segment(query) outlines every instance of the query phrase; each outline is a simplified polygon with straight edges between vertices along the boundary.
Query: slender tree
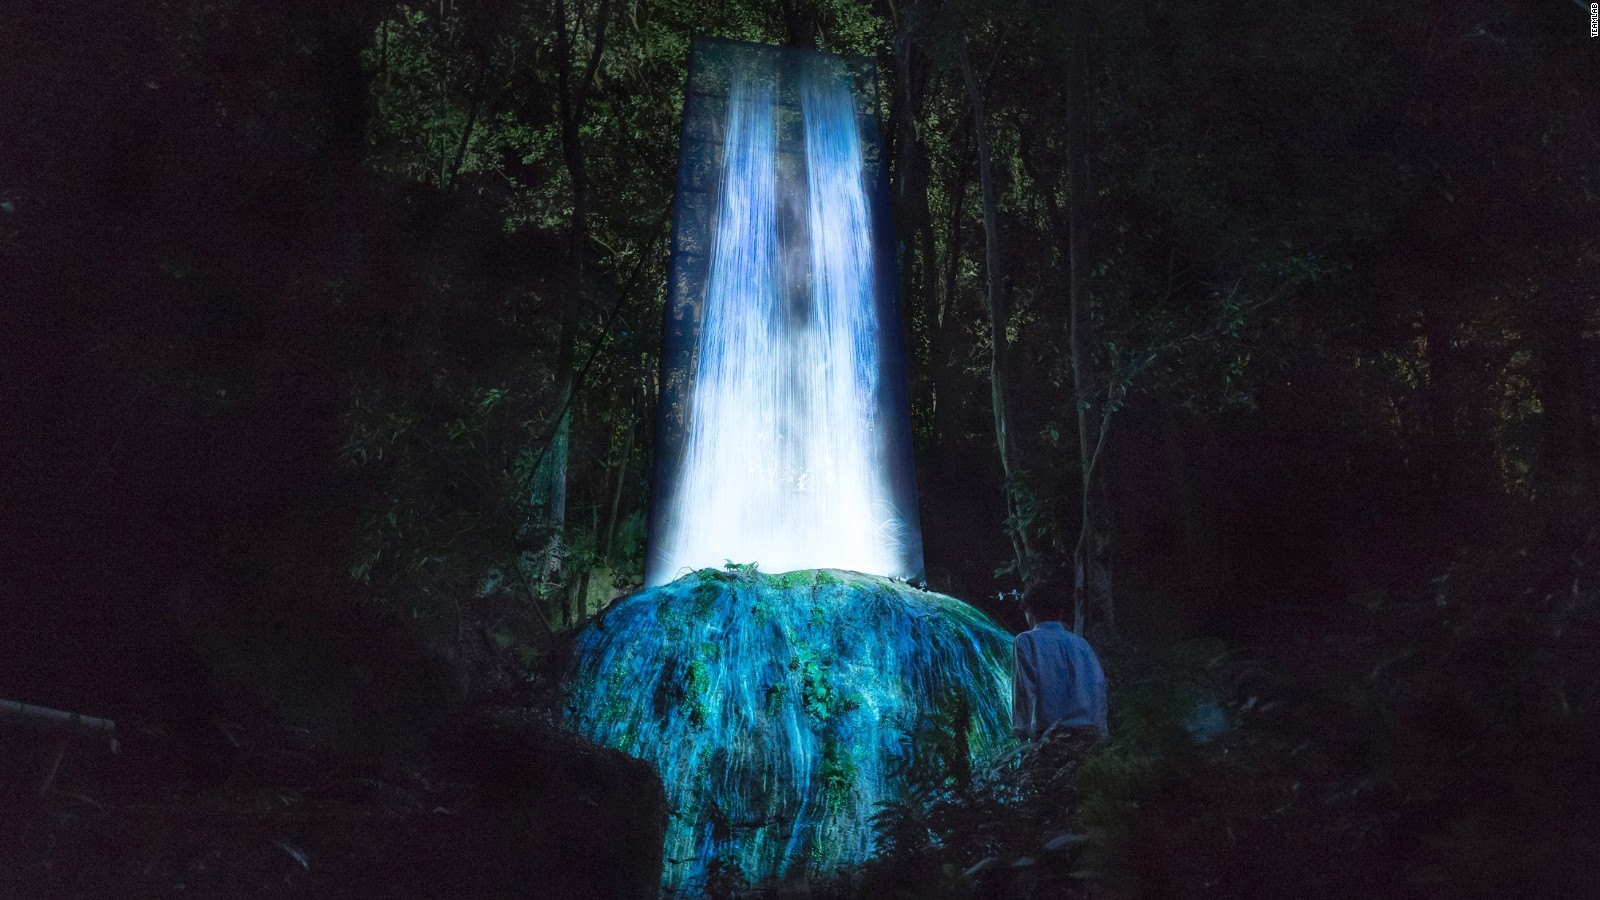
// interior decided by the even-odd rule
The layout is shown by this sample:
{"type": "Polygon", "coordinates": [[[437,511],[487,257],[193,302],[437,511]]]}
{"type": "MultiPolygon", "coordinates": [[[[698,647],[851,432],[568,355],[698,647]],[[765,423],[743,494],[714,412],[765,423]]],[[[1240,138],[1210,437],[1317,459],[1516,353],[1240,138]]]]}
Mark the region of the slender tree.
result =
{"type": "MultiPolygon", "coordinates": [[[[1069,17],[1070,45],[1066,83],[1066,115],[1068,184],[1067,213],[1069,286],[1068,353],[1072,375],[1080,467],[1080,513],[1079,534],[1073,553],[1074,585],[1074,630],[1082,632],[1085,625],[1085,608],[1092,580],[1090,570],[1092,552],[1095,546],[1093,500],[1094,475],[1104,435],[1093,435],[1084,357],[1086,297],[1085,246],[1086,242],[1085,209],[1089,197],[1086,142],[1088,19],[1085,13],[1086,0],[1073,0],[1069,17]]],[[[1110,597],[1103,598],[1107,626],[1112,625],[1110,597]]]]}
{"type": "Polygon", "coordinates": [[[956,57],[971,105],[977,153],[985,238],[986,295],[990,316],[990,392],[996,443],[1003,474],[1008,520],[1007,530],[1013,546],[1016,571],[1025,581],[1033,576],[1037,561],[1028,531],[1019,514],[1018,494],[1021,488],[1021,470],[1017,463],[1017,452],[1008,427],[1006,388],[1008,362],[1010,317],[1009,298],[1006,287],[998,220],[999,204],[985,104],[984,89],[974,72],[965,35],[956,40],[956,57]]]}
{"type": "Polygon", "coordinates": [[[605,47],[607,30],[614,13],[614,0],[601,0],[588,27],[591,42],[587,59],[579,61],[575,30],[580,23],[569,16],[567,0],[557,0],[554,6],[556,97],[563,160],[570,180],[572,205],[569,255],[572,295],[563,307],[556,373],[559,419],[546,460],[545,529],[547,534],[542,576],[551,579],[559,574],[564,547],[571,414],[576,340],[582,308],[592,300],[591,274],[587,265],[590,194],[586,158],[581,132],[605,47]]]}

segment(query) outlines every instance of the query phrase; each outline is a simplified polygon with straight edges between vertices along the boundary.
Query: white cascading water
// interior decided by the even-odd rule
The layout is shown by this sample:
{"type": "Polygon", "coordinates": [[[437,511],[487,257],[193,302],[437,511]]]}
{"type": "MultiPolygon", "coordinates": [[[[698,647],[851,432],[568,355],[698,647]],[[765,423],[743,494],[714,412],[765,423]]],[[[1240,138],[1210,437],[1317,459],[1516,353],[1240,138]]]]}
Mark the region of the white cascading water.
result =
{"type": "Polygon", "coordinates": [[[841,67],[819,58],[799,67],[799,94],[804,134],[807,247],[793,248],[780,244],[779,190],[800,190],[800,185],[779,184],[775,117],[778,113],[771,78],[736,70],[729,86],[718,213],[701,315],[695,371],[677,490],[655,550],[664,564],[656,566],[649,583],[663,584],[688,570],[751,562],[768,572],[834,568],[887,576],[913,575],[903,557],[903,515],[893,507],[881,398],[880,360],[872,234],[859,122],[850,83],[841,67]],[[809,255],[807,303],[791,304],[783,275],[784,253],[797,249],[809,255]]]}

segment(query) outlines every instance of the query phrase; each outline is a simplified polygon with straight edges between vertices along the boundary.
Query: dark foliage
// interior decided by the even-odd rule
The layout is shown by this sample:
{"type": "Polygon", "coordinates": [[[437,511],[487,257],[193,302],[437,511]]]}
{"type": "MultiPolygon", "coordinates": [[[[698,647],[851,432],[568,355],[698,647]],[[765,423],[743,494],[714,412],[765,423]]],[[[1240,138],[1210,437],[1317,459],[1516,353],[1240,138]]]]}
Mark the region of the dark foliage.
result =
{"type": "MultiPolygon", "coordinates": [[[[1581,753],[1597,736],[1592,566],[1600,496],[1600,241],[1596,235],[1600,61],[1580,4],[1353,0],[1316,4],[1096,0],[1082,7],[1086,193],[1074,199],[1067,111],[1073,5],[985,0],[714,2],[680,0],[15,3],[0,5],[0,465],[0,695],[115,718],[128,735],[120,758],[70,750],[49,805],[57,824],[15,839],[52,864],[58,896],[136,896],[118,885],[183,883],[219,895],[403,882],[416,847],[435,842],[497,867],[487,822],[523,827],[492,803],[470,827],[432,807],[458,808],[427,749],[469,707],[544,703],[576,627],[639,581],[678,105],[691,33],[821,46],[879,61],[908,333],[924,533],[932,584],[1020,625],[1015,606],[987,601],[1031,571],[1068,585],[1079,546],[1118,697],[1114,737],[1043,808],[1005,798],[1021,772],[1073,772],[1046,760],[970,779],[941,762],[940,733],[918,744],[907,806],[888,813],[884,862],[841,891],[1087,891],[1112,896],[1578,895],[1592,890],[1596,786],[1581,753]],[[1004,414],[1015,442],[1002,475],[989,382],[997,298],[1007,315],[1004,414]],[[1072,201],[1082,201],[1083,357],[1076,377],[1068,351],[1072,201]],[[994,221],[986,228],[971,86],[981,92],[994,221]],[[371,778],[366,795],[314,797],[316,784],[371,778]],[[392,837],[365,830],[367,811],[396,817],[392,837]],[[960,874],[991,855],[1013,876],[960,874]],[[1034,852],[1056,830],[1090,840],[1034,852]]],[[[461,792],[493,782],[469,765],[461,792]]]]}
{"type": "MultiPolygon", "coordinates": [[[[1280,632],[1277,645],[1227,647],[1215,641],[1104,643],[1114,691],[1113,739],[1099,743],[1065,734],[1005,757],[970,779],[928,757],[912,757],[905,799],[881,816],[883,857],[871,867],[863,896],[1035,897],[1404,897],[1585,896],[1596,891],[1596,780],[1582,750],[1595,740],[1600,681],[1591,662],[1600,651],[1600,595],[1586,556],[1552,560],[1526,548],[1451,565],[1423,592],[1399,597],[1376,591],[1280,632]]],[[[934,753],[952,729],[933,724],[923,746],[934,753]]]]}

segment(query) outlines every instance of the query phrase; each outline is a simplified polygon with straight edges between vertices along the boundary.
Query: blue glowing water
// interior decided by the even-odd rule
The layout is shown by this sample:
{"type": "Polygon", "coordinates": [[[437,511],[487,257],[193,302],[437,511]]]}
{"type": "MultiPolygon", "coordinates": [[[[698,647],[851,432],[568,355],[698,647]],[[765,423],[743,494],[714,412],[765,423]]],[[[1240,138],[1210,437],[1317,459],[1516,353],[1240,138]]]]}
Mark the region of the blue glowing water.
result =
{"type": "Polygon", "coordinates": [[[682,454],[676,469],[661,474],[675,486],[653,531],[646,584],[661,584],[684,573],[730,560],[777,572],[830,567],[908,578],[921,574],[920,542],[906,497],[897,495],[890,459],[891,413],[885,384],[904,373],[885,372],[874,254],[874,225],[867,193],[873,174],[864,154],[862,124],[849,73],[837,57],[802,53],[781,78],[770,54],[744,57],[730,70],[715,221],[700,316],[682,454]],[[779,122],[792,117],[797,104],[802,135],[788,152],[779,146],[779,122]],[[781,165],[780,154],[798,151],[803,157],[803,178],[781,165]],[[803,207],[804,217],[786,227],[782,207],[803,207]],[[779,101],[780,82],[792,91],[789,107],[779,101]]]}
{"type": "Polygon", "coordinates": [[[872,815],[900,789],[892,772],[915,728],[929,720],[967,722],[964,738],[973,761],[1010,742],[1011,637],[980,612],[957,600],[891,580],[831,570],[768,575],[750,571],[704,570],[621,600],[579,638],[570,686],[569,722],[581,735],[654,763],[663,778],[672,812],[666,836],[664,885],[693,893],[714,859],[735,867],[748,881],[825,876],[869,858],[873,844],[872,815]]]}

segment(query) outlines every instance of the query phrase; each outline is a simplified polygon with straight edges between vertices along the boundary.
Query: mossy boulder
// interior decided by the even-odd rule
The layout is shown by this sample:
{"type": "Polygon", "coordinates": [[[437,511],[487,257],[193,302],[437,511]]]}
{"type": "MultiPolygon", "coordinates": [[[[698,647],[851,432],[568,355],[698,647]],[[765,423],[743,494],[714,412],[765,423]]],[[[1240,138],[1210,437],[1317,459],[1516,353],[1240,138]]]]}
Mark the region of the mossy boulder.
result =
{"type": "Polygon", "coordinates": [[[826,876],[870,857],[873,847],[872,817],[900,788],[896,773],[917,731],[939,722],[970,762],[1009,743],[1011,637],[982,613],[961,601],[891,580],[832,569],[768,575],[743,566],[697,572],[622,599],[579,637],[569,681],[569,726],[584,736],[652,763],[661,774],[671,811],[665,846],[665,886],[693,891],[713,868],[723,876],[731,869],[747,882],[826,876]]]}

